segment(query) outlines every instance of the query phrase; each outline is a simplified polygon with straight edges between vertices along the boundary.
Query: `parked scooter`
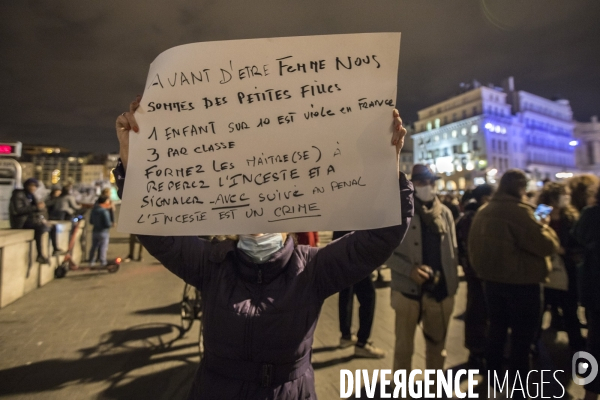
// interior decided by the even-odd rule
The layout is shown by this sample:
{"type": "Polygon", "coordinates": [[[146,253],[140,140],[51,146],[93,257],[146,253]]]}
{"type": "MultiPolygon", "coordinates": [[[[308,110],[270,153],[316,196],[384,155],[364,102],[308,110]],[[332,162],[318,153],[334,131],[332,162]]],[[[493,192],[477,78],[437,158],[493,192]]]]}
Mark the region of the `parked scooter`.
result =
{"type": "Polygon", "coordinates": [[[76,271],[105,270],[113,274],[119,270],[122,259],[119,257],[109,260],[106,266],[89,266],[77,265],[73,260],[72,254],[76,243],[77,234],[82,227],[83,215],[73,218],[73,227],[71,230],[69,245],[68,249],[61,264],[57,266],[54,272],[56,278],[62,278],[66,275],[68,271],[76,271]]]}

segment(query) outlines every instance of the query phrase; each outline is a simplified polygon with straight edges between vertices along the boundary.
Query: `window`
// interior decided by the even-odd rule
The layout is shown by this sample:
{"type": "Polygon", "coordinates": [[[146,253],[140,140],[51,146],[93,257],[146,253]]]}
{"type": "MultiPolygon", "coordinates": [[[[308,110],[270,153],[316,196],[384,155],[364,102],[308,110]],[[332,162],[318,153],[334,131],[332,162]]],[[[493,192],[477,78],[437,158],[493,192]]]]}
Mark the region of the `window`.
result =
{"type": "Polygon", "coordinates": [[[469,147],[467,142],[463,142],[462,145],[462,151],[463,153],[467,153],[469,151],[469,147]]]}
{"type": "Polygon", "coordinates": [[[439,128],[440,126],[440,120],[441,119],[437,118],[435,120],[435,128],[439,128]]]}
{"type": "Polygon", "coordinates": [[[588,165],[592,165],[595,164],[596,161],[594,155],[594,142],[590,142],[586,143],[587,156],[588,160],[588,165]]]}
{"type": "Polygon", "coordinates": [[[477,140],[473,140],[472,146],[474,151],[478,151],[479,149],[478,142],[477,140]]]}
{"type": "Polygon", "coordinates": [[[492,150],[495,151],[496,151],[496,140],[494,139],[493,138],[491,142],[492,150]]]}
{"type": "Polygon", "coordinates": [[[453,153],[455,154],[459,154],[460,152],[459,153],[459,149],[458,145],[455,145],[451,148],[453,149],[453,153]]]}
{"type": "Polygon", "coordinates": [[[472,125],[471,128],[471,130],[470,128],[472,134],[476,134],[478,131],[479,130],[477,125],[472,125]]]}
{"type": "Polygon", "coordinates": [[[444,140],[448,139],[448,135],[447,132],[444,132],[443,134],[443,138],[444,140]]]}
{"type": "Polygon", "coordinates": [[[495,168],[496,168],[497,164],[496,160],[497,160],[495,156],[492,159],[492,167],[495,168]]]}
{"type": "Polygon", "coordinates": [[[453,113],[452,121],[455,122],[457,121],[457,114],[455,113],[453,113]]]}
{"type": "Polygon", "coordinates": [[[437,143],[439,140],[439,135],[436,135],[434,138],[434,139],[437,143]]]}
{"type": "Polygon", "coordinates": [[[452,132],[452,138],[456,138],[457,136],[457,132],[458,131],[454,130],[452,132]]]}
{"type": "Polygon", "coordinates": [[[444,125],[448,123],[448,119],[447,116],[444,116],[443,119],[443,123],[444,125]]]}
{"type": "Polygon", "coordinates": [[[431,122],[427,122],[427,130],[431,130],[432,128],[432,124],[431,122]]]}
{"type": "Polygon", "coordinates": [[[467,112],[468,111],[464,110],[462,112],[462,118],[465,119],[467,118],[467,112]]]}
{"type": "Polygon", "coordinates": [[[461,133],[464,137],[465,136],[467,135],[467,130],[466,128],[462,128],[461,133]]]}
{"type": "Polygon", "coordinates": [[[507,142],[503,142],[504,152],[504,153],[508,153],[508,144],[507,142]]]}
{"type": "Polygon", "coordinates": [[[474,116],[478,114],[478,110],[477,106],[474,106],[473,109],[473,114],[474,116]]]}

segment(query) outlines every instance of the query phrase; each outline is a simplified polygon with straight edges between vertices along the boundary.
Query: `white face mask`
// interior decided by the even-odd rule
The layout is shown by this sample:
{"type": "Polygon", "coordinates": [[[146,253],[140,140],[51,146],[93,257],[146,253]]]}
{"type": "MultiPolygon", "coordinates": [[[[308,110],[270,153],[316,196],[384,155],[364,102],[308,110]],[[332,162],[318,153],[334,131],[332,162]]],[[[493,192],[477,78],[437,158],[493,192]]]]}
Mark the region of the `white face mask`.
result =
{"type": "Polygon", "coordinates": [[[558,207],[560,208],[564,208],[570,205],[571,203],[571,196],[567,194],[568,195],[560,195],[558,201],[558,207]]]}
{"type": "Polygon", "coordinates": [[[264,234],[260,236],[244,235],[239,235],[239,239],[237,247],[249,256],[256,263],[265,263],[272,255],[283,247],[283,237],[281,233],[271,233],[269,234],[264,234]]]}
{"type": "Polygon", "coordinates": [[[434,200],[436,192],[434,188],[430,185],[425,185],[427,186],[415,186],[416,197],[423,202],[428,202],[434,200]]]}

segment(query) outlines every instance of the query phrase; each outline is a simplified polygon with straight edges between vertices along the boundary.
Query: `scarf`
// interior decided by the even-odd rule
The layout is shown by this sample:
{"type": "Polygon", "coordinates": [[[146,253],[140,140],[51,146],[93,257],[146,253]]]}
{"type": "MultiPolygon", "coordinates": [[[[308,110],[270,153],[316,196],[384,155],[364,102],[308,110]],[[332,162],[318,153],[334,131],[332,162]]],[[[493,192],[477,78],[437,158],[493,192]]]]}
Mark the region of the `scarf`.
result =
{"type": "Polygon", "coordinates": [[[425,225],[433,232],[439,235],[447,234],[447,228],[444,220],[442,216],[442,203],[436,195],[431,208],[428,208],[422,201],[417,198],[414,199],[415,203],[415,210],[425,225]]]}

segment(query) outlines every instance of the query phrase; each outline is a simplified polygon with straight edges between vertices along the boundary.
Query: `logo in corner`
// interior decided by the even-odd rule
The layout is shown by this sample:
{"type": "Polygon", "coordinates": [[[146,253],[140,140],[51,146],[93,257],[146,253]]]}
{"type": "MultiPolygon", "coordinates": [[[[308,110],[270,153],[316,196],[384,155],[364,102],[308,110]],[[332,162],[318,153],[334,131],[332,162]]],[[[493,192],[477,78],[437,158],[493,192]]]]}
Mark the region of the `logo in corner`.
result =
{"type": "Polygon", "coordinates": [[[585,385],[591,383],[595,379],[598,374],[598,363],[594,356],[587,352],[583,351],[578,351],[580,352],[575,353],[572,359],[572,377],[575,384],[580,385],[585,385]]]}

